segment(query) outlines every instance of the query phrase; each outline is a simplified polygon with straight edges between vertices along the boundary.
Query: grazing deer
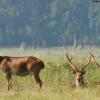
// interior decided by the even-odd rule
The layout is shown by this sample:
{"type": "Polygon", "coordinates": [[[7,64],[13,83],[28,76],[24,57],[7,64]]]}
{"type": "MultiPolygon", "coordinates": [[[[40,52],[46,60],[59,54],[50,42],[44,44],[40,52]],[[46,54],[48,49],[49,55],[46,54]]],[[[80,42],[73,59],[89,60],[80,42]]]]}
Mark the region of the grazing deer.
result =
{"type": "Polygon", "coordinates": [[[87,64],[82,66],[80,69],[76,69],[78,68],[72,63],[72,57],[69,57],[67,53],[66,56],[67,57],[69,66],[73,69],[73,74],[75,74],[75,81],[76,83],[75,84],[76,88],[84,87],[85,86],[84,81],[84,77],[83,77],[85,74],[86,73],[85,68],[90,64],[91,56],[90,57],[87,64]]]}
{"type": "Polygon", "coordinates": [[[44,64],[43,61],[42,61],[39,59],[35,57],[28,56],[24,57],[14,57],[4,56],[0,56],[0,68],[5,74],[7,80],[8,90],[12,87],[12,75],[24,76],[27,75],[31,74],[34,75],[35,80],[37,84],[39,84],[40,89],[42,85],[42,82],[39,76],[40,70],[44,68],[44,64]]]}

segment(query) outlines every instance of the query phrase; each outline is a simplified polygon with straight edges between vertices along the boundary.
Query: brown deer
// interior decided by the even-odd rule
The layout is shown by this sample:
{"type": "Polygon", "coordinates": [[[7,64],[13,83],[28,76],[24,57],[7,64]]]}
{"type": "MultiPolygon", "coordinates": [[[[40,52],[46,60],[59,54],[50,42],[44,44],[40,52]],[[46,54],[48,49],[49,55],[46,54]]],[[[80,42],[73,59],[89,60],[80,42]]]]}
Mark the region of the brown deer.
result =
{"type": "Polygon", "coordinates": [[[82,66],[80,69],[76,69],[78,68],[72,63],[72,58],[74,57],[69,57],[67,53],[66,56],[67,57],[69,66],[73,69],[73,73],[75,76],[75,87],[78,88],[85,87],[84,78],[85,72],[86,74],[85,68],[90,64],[91,56],[90,57],[87,64],[82,66]]]}
{"type": "Polygon", "coordinates": [[[40,89],[42,85],[42,82],[39,76],[40,70],[44,68],[44,62],[41,60],[35,57],[30,56],[22,57],[14,57],[4,56],[0,56],[0,68],[5,74],[7,80],[8,90],[12,87],[12,75],[24,76],[27,75],[31,74],[34,75],[35,80],[37,84],[39,84],[40,89]]]}

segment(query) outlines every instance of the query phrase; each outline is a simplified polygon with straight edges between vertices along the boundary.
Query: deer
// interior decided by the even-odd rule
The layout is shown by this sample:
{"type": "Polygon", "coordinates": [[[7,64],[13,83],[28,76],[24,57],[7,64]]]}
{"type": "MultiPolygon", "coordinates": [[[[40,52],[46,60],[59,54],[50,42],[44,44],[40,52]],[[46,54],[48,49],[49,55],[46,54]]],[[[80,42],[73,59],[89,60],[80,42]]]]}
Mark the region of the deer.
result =
{"type": "Polygon", "coordinates": [[[11,87],[12,89],[12,75],[23,76],[30,75],[30,74],[34,76],[36,83],[39,84],[40,89],[41,89],[43,81],[42,83],[42,81],[39,76],[39,74],[42,68],[43,70],[44,66],[44,62],[38,58],[32,56],[20,57],[16,57],[4,56],[0,56],[0,69],[5,75],[7,81],[7,85],[8,91],[11,87]]]}
{"type": "MultiPolygon", "coordinates": [[[[96,63],[96,66],[100,68],[100,64],[95,60],[95,58],[94,54],[90,53],[92,58],[92,61],[95,65],[96,63]]],[[[98,87],[100,87],[100,82],[95,82],[95,85],[98,87]]]]}
{"type": "Polygon", "coordinates": [[[89,65],[91,60],[91,55],[89,58],[87,64],[83,65],[82,65],[80,69],[77,68],[75,64],[72,63],[72,61],[73,57],[69,57],[69,56],[66,52],[66,55],[68,62],[69,65],[73,71],[73,72],[75,79],[75,87],[77,88],[81,88],[85,87],[84,78],[84,76],[86,72],[86,70],[85,70],[88,65],[89,65]]]}

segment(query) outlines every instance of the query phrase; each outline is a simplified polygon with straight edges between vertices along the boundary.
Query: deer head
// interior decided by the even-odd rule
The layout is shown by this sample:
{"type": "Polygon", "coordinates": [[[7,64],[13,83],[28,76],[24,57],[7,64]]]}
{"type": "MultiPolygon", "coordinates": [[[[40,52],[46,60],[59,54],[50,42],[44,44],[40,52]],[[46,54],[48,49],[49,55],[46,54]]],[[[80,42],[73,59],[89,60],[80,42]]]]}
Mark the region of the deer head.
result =
{"type": "Polygon", "coordinates": [[[73,69],[73,73],[75,77],[75,79],[76,85],[75,83],[76,88],[84,87],[84,78],[83,77],[85,74],[86,73],[85,68],[90,64],[91,56],[90,57],[87,64],[83,65],[82,66],[80,69],[77,69],[76,64],[75,66],[72,62],[72,57],[69,57],[67,53],[66,56],[68,60],[69,66],[73,69]]]}

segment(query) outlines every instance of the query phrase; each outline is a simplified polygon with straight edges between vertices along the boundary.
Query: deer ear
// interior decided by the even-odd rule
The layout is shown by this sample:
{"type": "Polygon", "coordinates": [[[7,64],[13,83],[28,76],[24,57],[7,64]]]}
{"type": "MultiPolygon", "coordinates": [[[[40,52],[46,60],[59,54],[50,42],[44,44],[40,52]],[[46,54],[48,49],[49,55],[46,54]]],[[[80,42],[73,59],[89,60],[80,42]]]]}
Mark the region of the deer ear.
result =
{"type": "Polygon", "coordinates": [[[77,71],[73,70],[73,74],[76,74],[76,72],[77,71]]]}
{"type": "Polygon", "coordinates": [[[87,72],[84,70],[82,70],[82,74],[85,74],[87,72]]]}

